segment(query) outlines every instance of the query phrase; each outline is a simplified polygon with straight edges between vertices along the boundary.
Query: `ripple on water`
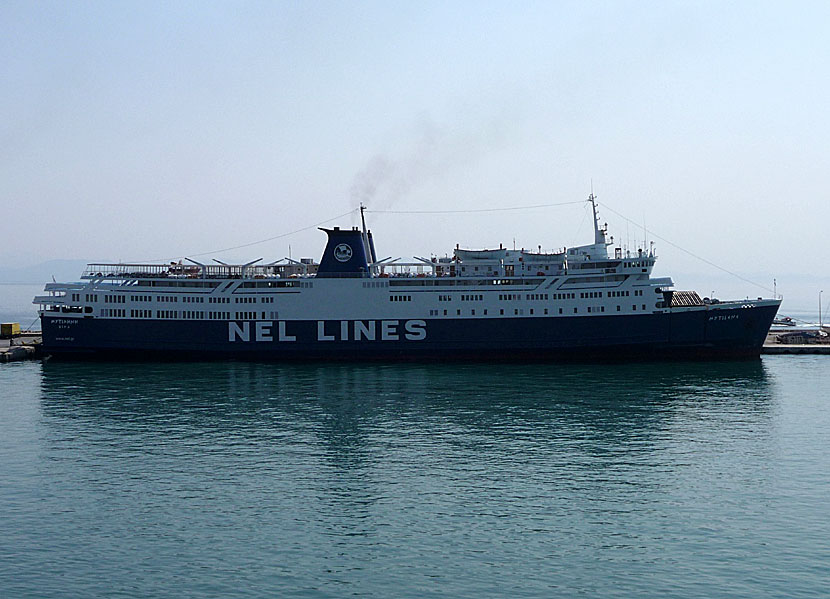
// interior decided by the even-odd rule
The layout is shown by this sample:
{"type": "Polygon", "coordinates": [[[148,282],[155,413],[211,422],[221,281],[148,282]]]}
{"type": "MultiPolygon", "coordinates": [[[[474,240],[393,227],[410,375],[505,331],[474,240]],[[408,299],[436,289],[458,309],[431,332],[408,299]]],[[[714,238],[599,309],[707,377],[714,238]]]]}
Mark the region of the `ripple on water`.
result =
{"type": "Polygon", "coordinates": [[[444,365],[99,364],[29,363],[0,368],[4,418],[0,424],[0,508],[0,583],[13,597],[115,596],[344,596],[532,596],[571,595],[690,597],[821,596],[827,586],[830,532],[824,504],[830,488],[827,471],[829,417],[824,395],[830,371],[824,360],[777,358],[748,363],[613,365],[594,366],[444,365]]]}

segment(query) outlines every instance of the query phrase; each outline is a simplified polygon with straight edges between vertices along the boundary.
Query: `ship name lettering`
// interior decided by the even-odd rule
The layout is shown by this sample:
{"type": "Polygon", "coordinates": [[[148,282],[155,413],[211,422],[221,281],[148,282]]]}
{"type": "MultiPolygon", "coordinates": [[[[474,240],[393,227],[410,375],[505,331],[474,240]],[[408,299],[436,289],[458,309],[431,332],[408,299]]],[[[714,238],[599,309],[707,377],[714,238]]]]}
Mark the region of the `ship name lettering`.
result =
{"type": "Polygon", "coordinates": [[[271,330],[272,322],[261,321],[257,321],[255,329],[256,329],[256,341],[273,341],[273,337],[271,335],[271,330]]]}
{"type": "MultiPolygon", "coordinates": [[[[251,323],[247,321],[239,323],[233,321],[229,321],[228,326],[228,339],[230,343],[239,340],[246,342],[251,341],[251,323]]],[[[258,342],[270,342],[274,340],[272,332],[273,322],[269,321],[256,321],[254,328],[254,339],[258,342]]],[[[278,323],[278,333],[277,337],[279,341],[296,341],[296,336],[287,334],[286,329],[286,324],[283,320],[278,323]]]]}
{"type": "Polygon", "coordinates": [[[230,343],[236,341],[237,337],[244,341],[250,341],[250,322],[243,322],[241,327],[236,322],[230,321],[228,334],[230,343]]]}
{"type": "MultiPolygon", "coordinates": [[[[427,334],[426,321],[417,319],[402,321],[396,320],[316,321],[316,340],[320,342],[337,341],[376,341],[398,341],[402,340],[419,341],[426,339],[427,334]]],[[[286,321],[253,321],[253,326],[251,321],[228,321],[228,342],[259,342],[295,342],[298,336],[288,333],[289,325],[286,321]]]]}
{"type": "Polygon", "coordinates": [[[386,340],[398,340],[399,336],[396,329],[399,321],[395,320],[391,321],[385,320],[381,322],[381,339],[385,341],[386,340]]]}
{"type": "Polygon", "coordinates": [[[709,321],[724,321],[737,319],[740,316],[737,314],[733,314],[729,315],[713,315],[709,317],[709,321]]]}
{"type": "Polygon", "coordinates": [[[426,322],[423,320],[409,320],[405,322],[405,337],[409,340],[422,340],[426,338],[426,322]]]}
{"type": "Polygon", "coordinates": [[[326,335],[325,330],[325,321],[317,321],[317,341],[331,341],[335,340],[335,335],[326,335]]]}
{"type": "MultiPolygon", "coordinates": [[[[381,341],[394,341],[401,340],[400,321],[396,320],[366,321],[339,321],[339,332],[337,326],[329,321],[317,321],[317,341],[344,341],[353,340],[358,341],[363,340],[374,341],[378,339],[378,327],[381,341]]],[[[416,319],[403,321],[403,337],[407,340],[422,340],[426,338],[426,321],[416,319]]]]}
{"type": "Polygon", "coordinates": [[[291,342],[296,341],[296,336],[292,335],[288,335],[286,331],[286,321],[279,321],[278,326],[278,340],[282,342],[291,342]]]}

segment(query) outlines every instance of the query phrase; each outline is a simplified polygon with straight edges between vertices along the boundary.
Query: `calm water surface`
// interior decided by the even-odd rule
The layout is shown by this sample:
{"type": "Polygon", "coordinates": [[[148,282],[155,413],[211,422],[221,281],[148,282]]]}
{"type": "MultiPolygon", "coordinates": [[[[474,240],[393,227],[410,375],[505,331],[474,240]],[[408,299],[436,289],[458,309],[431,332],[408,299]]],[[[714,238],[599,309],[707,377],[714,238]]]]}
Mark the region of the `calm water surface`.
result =
{"type": "Polygon", "coordinates": [[[396,365],[140,364],[19,363],[0,366],[0,597],[494,597],[828,597],[830,582],[830,358],[770,356],[753,363],[587,366],[396,365]]]}

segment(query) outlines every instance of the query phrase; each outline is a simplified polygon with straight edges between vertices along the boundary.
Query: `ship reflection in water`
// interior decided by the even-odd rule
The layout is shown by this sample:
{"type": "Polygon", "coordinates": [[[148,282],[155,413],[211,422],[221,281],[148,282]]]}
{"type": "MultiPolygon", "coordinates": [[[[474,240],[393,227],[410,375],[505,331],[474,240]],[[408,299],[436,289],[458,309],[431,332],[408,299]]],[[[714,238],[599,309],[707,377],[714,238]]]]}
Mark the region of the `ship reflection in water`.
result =
{"type": "Polygon", "coordinates": [[[337,489],[348,478],[350,494],[369,500],[386,496],[402,479],[440,487],[445,476],[465,478],[474,470],[481,482],[506,488],[533,480],[564,485],[592,471],[610,469],[623,485],[670,484],[677,459],[742,439],[741,453],[764,454],[770,410],[769,381],[762,361],[745,363],[560,366],[410,365],[379,366],[313,365],[294,367],[259,364],[45,364],[42,382],[44,415],[59,438],[71,437],[77,450],[122,457],[127,449],[135,475],[152,477],[153,467],[182,468],[208,481],[214,476],[237,477],[240,469],[252,477],[264,476],[296,497],[295,480],[316,480],[306,491],[324,498],[331,482],[337,489]],[[628,476],[640,467],[646,469],[633,478],[628,476]]]}
{"type": "Polygon", "coordinates": [[[407,436],[426,432],[437,439],[444,433],[481,435],[489,441],[529,436],[556,440],[578,430],[581,437],[626,439],[646,434],[661,438],[676,426],[690,426],[701,416],[710,424],[739,412],[746,419],[763,418],[769,404],[769,379],[762,361],[734,363],[631,364],[593,365],[336,365],[280,365],[249,363],[160,364],[46,363],[42,369],[43,412],[58,426],[63,418],[88,419],[116,435],[121,430],[132,438],[140,431],[169,440],[179,435],[220,435],[224,432],[255,441],[291,431],[304,431],[323,443],[335,445],[343,434],[371,445],[383,434],[407,436]]]}
{"type": "Polygon", "coordinates": [[[775,482],[772,436],[776,386],[763,361],[752,362],[583,366],[404,365],[136,364],[44,363],[42,370],[41,404],[44,495],[57,511],[71,504],[74,514],[46,519],[54,537],[72,536],[86,553],[146,590],[172,590],[178,583],[228,588],[314,590],[310,596],[384,595],[395,579],[399,596],[422,596],[424,582],[438,577],[442,594],[459,596],[492,592],[505,583],[541,597],[554,585],[563,591],[610,595],[620,590],[635,592],[643,579],[668,592],[677,585],[698,584],[701,569],[713,568],[715,584],[737,584],[717,575],[720,565],[756,547],[750,503],[757,506],[757,491],[775,482]],[[154,587],[147,582],[143,568],[154,569],[154,587]],[[132,539],[129,551],[119,544],[124,537],[132,539]]]}

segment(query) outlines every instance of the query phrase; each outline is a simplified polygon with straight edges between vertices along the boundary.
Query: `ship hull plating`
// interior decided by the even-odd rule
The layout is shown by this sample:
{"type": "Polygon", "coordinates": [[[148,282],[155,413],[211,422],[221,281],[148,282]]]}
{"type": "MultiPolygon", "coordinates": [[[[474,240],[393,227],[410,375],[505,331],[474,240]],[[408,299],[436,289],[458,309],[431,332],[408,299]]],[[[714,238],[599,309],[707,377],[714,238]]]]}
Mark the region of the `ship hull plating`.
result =
{"type": "Polygon", "coordinates": [[[729,307],[710,306],[635,315],[603,315],[555,317],[509,317],[360,320],[222,321],[95,318],[42,315],[43,352],[57,357],[105,359],[232,359],[284,361],[293,360],[476,360],[500,362],[521,361],[634,361],[672,359],[756,359],[778,308],[778,302],[729,307]]]}

